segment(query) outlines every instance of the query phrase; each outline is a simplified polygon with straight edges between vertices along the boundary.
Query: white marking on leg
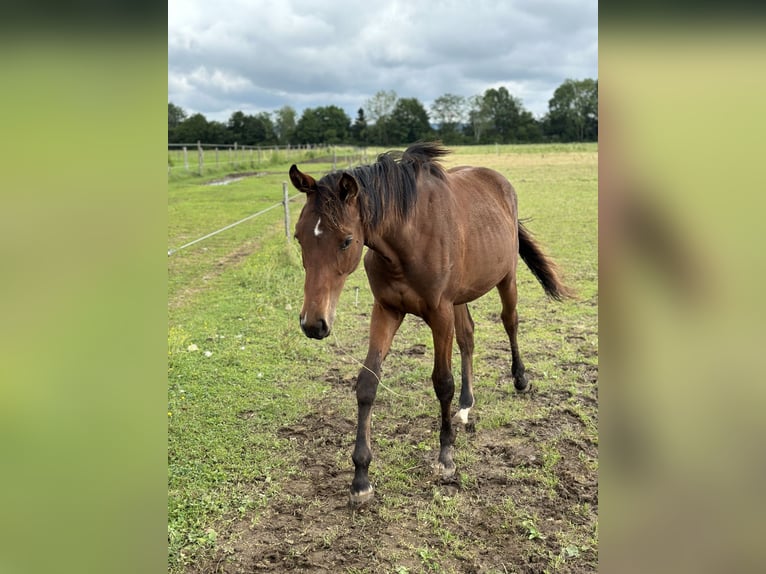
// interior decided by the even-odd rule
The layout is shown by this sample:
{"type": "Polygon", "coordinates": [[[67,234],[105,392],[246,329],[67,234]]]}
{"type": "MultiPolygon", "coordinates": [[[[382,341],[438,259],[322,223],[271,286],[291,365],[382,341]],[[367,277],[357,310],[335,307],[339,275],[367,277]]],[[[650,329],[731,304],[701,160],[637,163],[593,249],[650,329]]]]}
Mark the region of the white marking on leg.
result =
{"type": "Polygon", "coordinates": [[[363,496],[369,494],[373,492],[373,488],[371,484],[368,487],[364,489],[357,493],[356,492],[356,496],[363,496]]]}
{"type": "Polygon", "coordinates": [[[319,218],[316,225],[314,229],[314,235],[317,237],[321,236],[322,232],[323,233],[321,229],[320,228],[321,218],[319,218]]]}
{"type": "Polygon", "coordinates": [[[470,409],[471,408],[461,408],[456,414],[454,418],[458,421],[463,424],[467,424],[468,420],[468,413],[470,409]]]}
{"type": "Polygon", "coordinates": [[[372,485],[368,486],[368,487],[357,493],[350,493],[350,500],[352,505],[360,505],[365,503],[373,498],[374,492],[372,485]]]}
{"type": "Polygon", "coordinates": [[[456,473],[456,467],[453,462],[452,467],[447,467],[441,462],[437,462],[436,468],[438,474],[440,474],[442,479],[446,480],[452,478],[456,473]]]}

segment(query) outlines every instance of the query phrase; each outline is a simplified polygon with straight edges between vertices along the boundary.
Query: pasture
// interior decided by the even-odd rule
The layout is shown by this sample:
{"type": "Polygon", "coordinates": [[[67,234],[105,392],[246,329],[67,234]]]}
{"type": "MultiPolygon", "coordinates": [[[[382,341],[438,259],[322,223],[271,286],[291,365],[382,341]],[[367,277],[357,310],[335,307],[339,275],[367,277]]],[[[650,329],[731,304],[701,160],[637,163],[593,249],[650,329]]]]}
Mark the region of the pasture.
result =
{"type": "MultiPolygon", "coordinates": [[[[170,572],[482,572],[594,572],[598,557],[598,387],[597,147],[593,145],[457,147],[445,165],[481,165],[501,171],[517,189],[521,218],[560,267],[564,281],[578,292],[577,301],[552,302],[522,263],[519,274],[519,344],[533,390],[527,394],[515,394],[510,373],[510,346],[500,320],[500,300],[494,290],[469,306],[477,327],[474,364],[476,405],[455,443],[456,480],[443,484],[433,468],[438,452],[439,405],[430,382],[433,346],[430,329],[418,318],[406,317],[383,367],[382,383],[373,410],[373,461],[369,473],[377,493],[371,505],[353,513],[347,508],[356,420],[354,382],[366,353],[371,297],[362,265],[349,279],[340,300],[332,336],[322,341],[306,339],[297,323],[303,295],[303,274],[297,242],[285,239],[282,209],[276,209],[168,257],[168,521],[169,567],[170,572]]],[[[169,250],[280,201],[290,162],[317,177],[332,167],[322,157],[292,158],[284,164],[275,161],[257,175],[219,186],[204,185],[229,173],[209,171],[203,177],[171,175],[168,186],[169,250]]],[[[305,197],[290,202],[293,226],[305,197]]],[[[459,353],[455,345],[452,368],[459,383],[459,353]]]]}

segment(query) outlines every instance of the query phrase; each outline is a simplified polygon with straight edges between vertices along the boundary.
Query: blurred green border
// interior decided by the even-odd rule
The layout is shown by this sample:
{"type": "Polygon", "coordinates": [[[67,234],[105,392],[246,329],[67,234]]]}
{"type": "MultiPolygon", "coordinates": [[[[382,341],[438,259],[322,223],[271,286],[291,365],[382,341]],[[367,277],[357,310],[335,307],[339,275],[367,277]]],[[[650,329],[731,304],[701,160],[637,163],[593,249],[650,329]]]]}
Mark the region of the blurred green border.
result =
{"type": "Polygon", "coordinates": [[[602,17],[600,35],[600,135],[599,148],[600,310],[599,426],[600,568],[604,571],[637,572],[681,572],[758,571],[761,561],[763,459],[758,437],[764,437],[766,393],[761,383],[761,355],[765,337],[761,296],[766,260],[759,237],[765,206],[763,160],[766,40],[762,18],[719,7],[709,19],[703,9],[680,19],[678,12],[642,14],[635,19],[602,17]]]}
{"type": "Polygon", "coordinates": [[[0,495],[0,572],[156,572],[166,568],[166,169],[162,162],[166,147],[167,42],[164,21],[156,30],[132,29],[120,21],[101,22],[84,19],[91,27],[47,24],[10,27],[7,21],[0,46],[2,133],[0,140],[0,259],[4,273],[0,291],[0,438],[3,456],[0,495]]]}

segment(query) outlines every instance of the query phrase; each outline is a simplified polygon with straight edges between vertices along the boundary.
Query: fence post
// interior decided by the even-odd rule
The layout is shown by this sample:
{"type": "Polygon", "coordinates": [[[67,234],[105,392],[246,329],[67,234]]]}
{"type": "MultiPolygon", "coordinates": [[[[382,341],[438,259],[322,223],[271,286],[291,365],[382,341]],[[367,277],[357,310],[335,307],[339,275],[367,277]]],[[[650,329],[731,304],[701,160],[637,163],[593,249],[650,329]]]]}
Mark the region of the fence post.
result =
{"type": "Polygon", "coordinates": [[[203,166],[204,162],[202,146],[201,147],[201,143],[198,139],[197,145],[198,151],[198,164],[199,168],[198,171],[198,175],[202,176],[203,174],[203,166]]]}
{"type": "Polygon", "coordinates": [[[183,152],[185,169],[188,171],[189,167],[188,160],[187,147],[185,146],[183,146],[183,152]]]}
{"type": "Polygon", "coordinates": [[[337,161],[336,150],[335,146],[333,146],[333,170],[335,170],[337,169],[336,165],[337,161]]]}
{"type": "Polygon", "coordinates": [[[238,149],[238,144],[236,141],[234,144],[234,161],[233,166],[236,170],[239,167],[237,151],[238,149]]]}
{"type": "Polygon", "coordinates": [[[218,167],[219,161],[219,150],[217,146],[215,149],[215,155],[216,167],[218,167]]]}
{"type": "Polygon", "coordinates": [[[285,214],[284,216],[285,224],[285,232],[288,242],[290,238],[290,218],[288,200],[289,202],[288,191],[288,186],[287,182],[282,182],[283,192],[283,202],[285,214]]]}

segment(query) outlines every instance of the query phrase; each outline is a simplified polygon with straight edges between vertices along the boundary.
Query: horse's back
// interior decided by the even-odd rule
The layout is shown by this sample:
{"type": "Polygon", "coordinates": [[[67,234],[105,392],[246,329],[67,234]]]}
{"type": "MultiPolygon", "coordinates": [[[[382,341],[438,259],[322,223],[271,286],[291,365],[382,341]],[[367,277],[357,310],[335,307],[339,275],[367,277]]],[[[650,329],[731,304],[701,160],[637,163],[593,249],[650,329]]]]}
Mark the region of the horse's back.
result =
{"type": "Polygon", "coordinates": [[[508,234],[517,236],[517,203],[515,191],[508,179],[495,170],[482,167],[460,166],[447,171],[450,191],[458,208],[455,213],[455,218],[462,218],[472,233],[508,234]]]}
{"type": "Polygon", "coordinates": [[[461,166],[448,171],[448,183],[455,207],[455,228],[460,229],[461,247],[459,256],[460,282],[458,301],[468,301],[487,292],[509,273],[515,273],[518,250],[518,226],[516,193],[508,179],[495,170],[481,167],[461,166]]]}
{"type": "Polygon", "coordinates": [[[457,166],[447,171],[453,193],[464,196],[473,201],[478,209],[495,209],[499,207],[504,210],[507,206],[514,217],[516,213],[516,195],[513,187],[507,178],[495,170],[483,167],[465,166],[457,166]],[[498,201],[497,206],[492,200],[498,201]]]}

